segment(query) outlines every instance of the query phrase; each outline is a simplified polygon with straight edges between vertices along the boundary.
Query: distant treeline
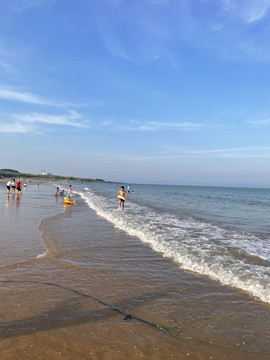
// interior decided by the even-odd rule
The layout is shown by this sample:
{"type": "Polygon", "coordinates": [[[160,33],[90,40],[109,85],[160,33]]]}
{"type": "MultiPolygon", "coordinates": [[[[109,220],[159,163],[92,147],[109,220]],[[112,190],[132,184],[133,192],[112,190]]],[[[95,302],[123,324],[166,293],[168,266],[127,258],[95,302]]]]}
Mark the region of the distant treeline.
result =
{"type": "Polygon", "coordinates": [[[56,180],[71,181],[92,182],[106,182],[106,181],[102,179],[92,178],[83,178],[73,177],[71,176],[69,177],[57,175],[47,175],[35,174],[23,173],[16,170],[10,169],[1,169],[0,172],[0,179],[13,178],[20,178],[36,180],[56,180]]]}

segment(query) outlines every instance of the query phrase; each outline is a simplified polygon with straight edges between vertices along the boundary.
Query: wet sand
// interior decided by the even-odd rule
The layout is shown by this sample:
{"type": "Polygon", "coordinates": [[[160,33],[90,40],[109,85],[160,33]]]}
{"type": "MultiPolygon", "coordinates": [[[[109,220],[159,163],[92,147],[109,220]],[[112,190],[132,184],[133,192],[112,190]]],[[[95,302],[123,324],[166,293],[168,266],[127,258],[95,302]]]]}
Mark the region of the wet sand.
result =
{"type": "Polygon", "coordinates": [[[76,198],[78,205],[64,209],[63,204],[52,197],[45,197],[49,188],[40,188],[31,201],[26,197],[20,203],[15,222],[8,209],[9,221],[2,226],[8,239],[8,229],[14,235],[4,249],[5,257],[1,257],[0,272],[0,359],[168,359],[172,358],[185,359],[270,359],[270,355],[238,351],[208,343],[209,341],[244,350],[270,352],[270,307],[246,295],[197,275],[182,271],[179,267],[140,243],[137,238],[128,236],[97,216],[86,205],[81,199],[76,198]],[[23,220],[24,235],[17,233],[20,229],[18,216],[23,220]],[[124,320],[126,314],[132,314],[131,318],[124,320]],[[36,258],[46,250],[46,255],[36,258]],[[183,339],[187,337],[203,341],[183,339]],[[44,207],[39,208],[41,199],[44,207]],[[16,250],[13,255],[13,244],[16,250]]]}

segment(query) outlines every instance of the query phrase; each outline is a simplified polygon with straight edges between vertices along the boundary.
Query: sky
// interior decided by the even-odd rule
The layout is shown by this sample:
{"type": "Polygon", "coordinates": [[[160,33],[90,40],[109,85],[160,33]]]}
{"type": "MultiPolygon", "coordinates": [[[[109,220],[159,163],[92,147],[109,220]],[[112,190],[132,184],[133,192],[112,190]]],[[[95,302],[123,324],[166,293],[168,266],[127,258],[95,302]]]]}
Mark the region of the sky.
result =
{"type": "Polygon", "coordinates": [[[0,168],[8,168],[40,175],[42,169],[57,175],[97,178],[130,183],[149,183],[194,185],[270,187],[270,20],[270,0],[11,0],[0,0],[0,168]]]}

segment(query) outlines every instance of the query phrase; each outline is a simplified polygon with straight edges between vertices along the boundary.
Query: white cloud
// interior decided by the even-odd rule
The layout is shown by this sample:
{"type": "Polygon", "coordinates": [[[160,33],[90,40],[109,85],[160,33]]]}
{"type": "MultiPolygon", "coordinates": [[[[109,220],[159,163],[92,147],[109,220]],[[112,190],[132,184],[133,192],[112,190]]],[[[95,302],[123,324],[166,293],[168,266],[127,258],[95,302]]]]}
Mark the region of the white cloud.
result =
{"type": "Polygon", "coordinates": [[[160,154],[153,155],[147,156],[131,156],[129,160],[154,160],[185,159],[200,159],[204,158],[219,159],[224,158],[231,159],[246,158],[244,159],[259,158],[270,158],[270,147],[248,147],[213,149],[189,149],[173,147],[168,147],[160,154]]]}
{"type": "Polygon", "coordinates": [[[186,0],[139,0],[135,2],[119,4],[119,10],[108,17],[103,15],[100,27],[100,33],[104,43],[110,53],[114,56],[120,57],[126,60],[138,63],[166,61],[172,68],[178,68],[181,64],[183,54],[180,50],[182,45],[202,49],[207,49],[224,57],[235,59],[244,56],[255,61],[266,60],[270,57],[267,26],[256,26],[260,20],[265,20],[269,14],[270,4],[269,0],[186,0]],[[126,27],[124,32],[119,30],[119,23],[126,27]]]}
{"type": "Polygon", "coordinates": [[[248,147],[230,148],[215,149],[203,150],[199,150],[187,151],[186,153],[190,155],[200,156],[221,157],[225,157],[229,158],[236,157],[249,157],[247,158],[256,157],[270,157],[270,147],[263,147],[256,146],[252,147],[248,147]]]}
{"type": "Polygon", "coordinates": [[[53,126],[65,126],[79,128],[88,128],[87,122],[83,119],[82,115],[72,111],[68,114],[60,115],[53,115],[38,113],[9,114],[0,114],[0,132],[5,133],[28,133],[32,132],[37,133],[42,133],[42,124],[53,126]]]}
{"type": "Polygon", "coordinates": [[[66,102],[60,102],[46,99],[34,94],[29,93],[25,92],[20,92],[3,88],[0,88],[0,98],[7,100],[15,101],[20,102],[32,104],[43,105],[53,106],[60,107],[73,106],[77,106],[74,104],[70,104],[66,102]]]}
{"type": "Polygon", "coordinates": [[[0,61],[0,67],[2,67],[5,71],[9,72],[13,71],[12,67],[5,62],[4,61],[0,61]]]}
{"type": "Polygon", "coordinates": [[[232,16],[242,20],[245,23],[249,24],[263,19],[266,15],[270,7],[270,4],[268,0],[261,0],[257,1],[251,0],[222,0],[223,4],[223,10],[230,16],[232,16]]]}
{"type": "Polygon", "coordinates": [[[27,124],[27,125],[20,123],[13,123],[1,124],[0,122],[0,133],[16,133],[25,134],[29,133],[36,132],[36,128],[34,126],[27,124]]]}
{"type": "Polygon", "coordinates": [[[258,127],[261,126],[265,126],[270,124],[270,118],[263,118],[265,119],[255,120],[251,120],[247,121],[248,124],[253,125],[258,127]]]}
{"type": "Polygon", "coordinates": [[[201,123],[183,122],[176,123],[174,122],[162,122],[152,121],[141,123],[140,123],[136,121],[130,121],[130,124],[123,125],[119,126],[112,126],[112,129],[118,131],[149,131],[170,130],[179,130],[186,131],[195,130],[200,128],[204,126],[205,125],[201,123]]]}
{"type": "Polygon", "coordinates": [[[150,125],[152,125],[154,129],[162,129],[189,130],[201,128],[201,127],[205,125],[201,123],[185,122],[180,123],[168,122],[152,122],[154,121],[150,122],[150,125]]]}
{"type": "MultiPolygon", "coordinates": [[[[16,90],[6,87],[0,85],[0,99],[4,99],[6,100],[20,102],[29,104],[42,105],[56,107],[75,107],[98,106],[103,106],[105,102],[97,100],[88,100],[87,103],[74,103],[63,101],[58,101],[47,99],[35,94],[27,92],[20,92],[16,90]]],[[[0,62],[0,66],[4,66],[11,71],[11,67],[5,64],[0,62]]]]}
{"type": "Polygon", "coordinates": [[[74,127],[83,128],[87,127],[84,122],[81,121],[82,117],[78,114],[74,112],[72,112],[68,115],[51,115],[39,113],[32,113],[15,115],[11,115],[10,118],[12,118],[18,121],[29,123],[42,123],[52,125],[57,125],[70,126],[74,127]]]}

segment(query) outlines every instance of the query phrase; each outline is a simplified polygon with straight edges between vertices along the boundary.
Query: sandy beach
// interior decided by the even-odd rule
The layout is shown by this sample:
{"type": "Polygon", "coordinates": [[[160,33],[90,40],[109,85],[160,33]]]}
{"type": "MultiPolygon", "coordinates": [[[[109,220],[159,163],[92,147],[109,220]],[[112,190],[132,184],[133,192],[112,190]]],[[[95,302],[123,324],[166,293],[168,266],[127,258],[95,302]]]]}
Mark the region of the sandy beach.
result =
{"type": "Polygon", "coordinates": [[[214,359],[265,360],[270,358],[270,325],[270,309],[267,304],[257,301],[245,294],[195,274],[183,271],[177,265],[145,246],[135,237],[129,236],[95,214],[79,196],[75,197],[77,206],[65,207],[62,199],[54,197],[54,186],[50,184],[35,185],[31,184],[19,198],[6,198],[5,186],[0,187],[1,240],[0,279],[0,359],[74,359],[168,359],[172,358],[201,360],[214,359]]]}

